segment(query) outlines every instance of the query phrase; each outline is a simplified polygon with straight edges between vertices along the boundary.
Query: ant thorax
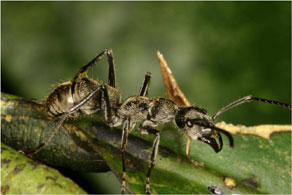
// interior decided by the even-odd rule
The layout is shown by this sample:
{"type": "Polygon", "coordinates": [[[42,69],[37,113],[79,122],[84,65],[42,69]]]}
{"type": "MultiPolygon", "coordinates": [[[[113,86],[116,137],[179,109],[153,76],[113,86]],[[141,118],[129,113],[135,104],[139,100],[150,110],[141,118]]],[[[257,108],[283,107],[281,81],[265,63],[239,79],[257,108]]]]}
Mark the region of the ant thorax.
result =
{"type": "Polygon", "coordinates": [[[192,106],[190,107],[180,107],[175,119],[175,121],[178,127],[182,130],[190,137],[195,140],[198,140],[199,138],[212,136],[211,135],[213,134],[213,130],[211,128],[207,128],[203,126],[199,126],[197,122],[199,120],[209,126],[214,126],[214,123],[211,117],[208,115],[206,110],[196,107],[192,106]]]}
{"type": "Polygon", "coordinates": [[[117,126],[121,125],[122,121],[126,120],[130,121],[131,126],[136,124],[138,122],[147,122],[142,124],[147,124],[153,127],[159,125],[157,124],[162,124],[173,121],[177,112],[178,108],[176,104],[170,100],[162,98],[153,99],[143,96],[132,96],[127,99],[124,102],[120,107],[117,112],[113,119],[114,123],[112,126],[117,126]]]}
{"type": "Polygon", "coordinates": [[[131,123],[135,123],[147,119],[148,111],[151,100],[150,98],[142,96],[132,96],[128,98],[127,98],[118,110],[117,114],[120,119],[123,120],[129,119],[131,123]]]}
{"type": "Polygon", "coordinates": [[[162,98],[161,98],[152,99],[152,100],[150,104],[149,113],[148,119],[157,124],[162,124],[167,123],[173,121],[178,110],[178,106],[172,101],[168,99],[162,98]]]}

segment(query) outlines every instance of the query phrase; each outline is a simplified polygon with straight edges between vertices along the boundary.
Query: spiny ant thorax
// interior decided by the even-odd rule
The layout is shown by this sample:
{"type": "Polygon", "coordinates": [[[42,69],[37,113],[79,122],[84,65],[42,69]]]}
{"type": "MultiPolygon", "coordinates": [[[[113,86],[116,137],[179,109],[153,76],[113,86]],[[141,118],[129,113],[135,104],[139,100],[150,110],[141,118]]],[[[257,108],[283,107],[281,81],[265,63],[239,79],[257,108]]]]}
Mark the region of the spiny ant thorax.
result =
{"type": "Polygon", "coordinates": [[[149,112],[148,119],[156,123],[157,124],[163,124],[174,120],[178,110],[178,106],[172,101],[168,99],[162,98],[157,98],[151,100],[149,112]]]}
{"type": "Polygon", "coordinates": [[[131,122],[137,122],[142,120],[146,120],[147,118],[149,106],[151,99],[147,97],[141,96],[132,96],[128,98],[127,98],[118,110],[117,114],[121,119],[125,119],[129,117],[131,117],[131,122]]]}
{"type": "Polygon", "coordinates": [[[152,126],[155,126],[159,124],[163,124],[174,120],[176,112],[178,107],[170,100],[162,98],[153,99],[143,96],[131,96],[125,100],[118,110],[113,118],[113,124],[109,124],[112,126],[117,126],[121,124],[125,120],[130,120],[131,123],[136,123],[140,121],[146,121],[151,122],[152,126]]]}

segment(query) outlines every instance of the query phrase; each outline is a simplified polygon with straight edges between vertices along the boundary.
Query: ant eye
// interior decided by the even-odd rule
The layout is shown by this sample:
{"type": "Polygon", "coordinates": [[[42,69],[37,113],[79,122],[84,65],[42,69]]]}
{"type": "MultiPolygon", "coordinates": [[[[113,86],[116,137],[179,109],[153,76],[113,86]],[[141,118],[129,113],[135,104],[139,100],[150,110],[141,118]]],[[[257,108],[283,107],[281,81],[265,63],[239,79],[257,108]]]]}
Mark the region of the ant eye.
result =
{"type": "Polygon", "coordinates": [[[190,129],[193,125],[192,121],[188,119],[187,119],[186,123],[189,128],[190,126],[190,129]]]}

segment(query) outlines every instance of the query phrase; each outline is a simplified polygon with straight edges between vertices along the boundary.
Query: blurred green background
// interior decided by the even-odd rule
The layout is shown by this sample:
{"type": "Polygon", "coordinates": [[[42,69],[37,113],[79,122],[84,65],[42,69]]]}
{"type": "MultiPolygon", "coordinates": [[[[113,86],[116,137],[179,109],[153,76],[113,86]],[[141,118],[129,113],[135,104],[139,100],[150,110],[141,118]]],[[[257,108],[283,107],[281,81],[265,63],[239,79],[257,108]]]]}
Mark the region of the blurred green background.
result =
{"type": "MultiPolygon", "coordinates": [[[[259,97],[278,100],[289,104],[291,100],[291,2],[286,2],[1,2],[1,46],[1,83],[2,91],[29,98],[44,100],[53,88],[52,85],[71,79],[81,66],[87,63],[105,48],[113,48],[118,86],[124,98],[137,93],[146,72],[152,72],[151,88],[148,94],[152,97],[158,97],[165,96],[165,91],[156,54],[157,50],[161,51],[171,68],[181,88],[191,103],[203,107],[213,114],[223,106],[243,96],[251,94],[259,97]]],[[[217,119],[236,124],[252,125],[263,124],[291,124],[290,111],[274,106],[258,103],[249,103],[238,107],[224,114],[217,119]]],[[[96,174],[73,173],[67,171],[66,174],[75,176],[74,180],[90,193],[119,193],[120,189],[119,184],[111,173],[96,174]]],[[[107,65],[105,59],[90,72],[91,77],[107,81],[107,65]]]]}

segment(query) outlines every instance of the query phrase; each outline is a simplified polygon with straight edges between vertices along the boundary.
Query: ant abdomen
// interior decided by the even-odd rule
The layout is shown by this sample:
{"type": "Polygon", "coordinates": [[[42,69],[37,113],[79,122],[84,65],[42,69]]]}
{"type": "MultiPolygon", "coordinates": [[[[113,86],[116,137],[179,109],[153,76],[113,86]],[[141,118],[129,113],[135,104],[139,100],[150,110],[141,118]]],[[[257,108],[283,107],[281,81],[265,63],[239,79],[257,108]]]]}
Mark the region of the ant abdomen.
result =
{"type": "MultiPolygon", "coordinates": [[[[71,108],[82,100],[95,89],[100,85],[96,81],[91,79],[84,78],[79,81],[77,81],[74,90],[73,95],[71,91],[72,86],[72,82],[65,82],[61,84],[51,92],[46,101],[48,110],[48,114],[53,117],[61,117],[65,113],[71,108]]],[[[91,114],[99,110],[101,106],[100,103],[97,103],[97,100],[101,99],[101,92],[97,92],[93,97],[82,106],[80,107],[79,112],[75,112],[70,116],[75,117],[79,116],[80,112],[85,114],[91,114]]]]}
{"type": "MultiPolygon", "coordinates": [[[[61,84],[48,96],[47,101],[48,112],[50,116],[55,117],[60,117],[75,105],[82,101],[82,100],[101,85],[96,80],[85,78],[80,79],[82,80],[77,81],[74,87],[73,94],[72,91],[72,82],[66,82],[61,84]]],[[[104,103],[101,89],[94,94],[92,98],[91,98],[79,108],[79,112],[75,112],[71,114],[71,117],[78,117],[80,113],[88,115],[92,114],[104,108],[104,103]]],[[[105,84],[107,87],[109,99],[111,105],[118,105],[121,100],[120,93],[117,89],[105,84]]]]}
{"type": "Polygon", "coordinates": [[[30,156],[37,154],[41,149],[45,147],[55,135],[62,125],[66,119],[72,117],[77,118],[81,114],[91,115],[97,111],[102,110],[105,112],[105,118],[107,119],[107,123],[110,124],[111,122],[111,114],[116,112],[121,103],[121,96],[119,91],[116,87],[115,78],[115,69],[112,55],[112,51],[106,49],[98,55],[92,60],[87,64],[80,68],[76,75],[75,75],[71,81],[65,82],[58,85],[49,95],[47,99],[44,104],[46,106],[49,117],[53,119],[60,119],[55,129],[51,132],[50,136],[33,151],[34,152],[26,153],[30,156]],[[108,78],[108,84],[101,83],[97,80],[90,79],[87,74],[88,70],[97,64],[105,55],[108,60],[109,71],[108,78]]]}

